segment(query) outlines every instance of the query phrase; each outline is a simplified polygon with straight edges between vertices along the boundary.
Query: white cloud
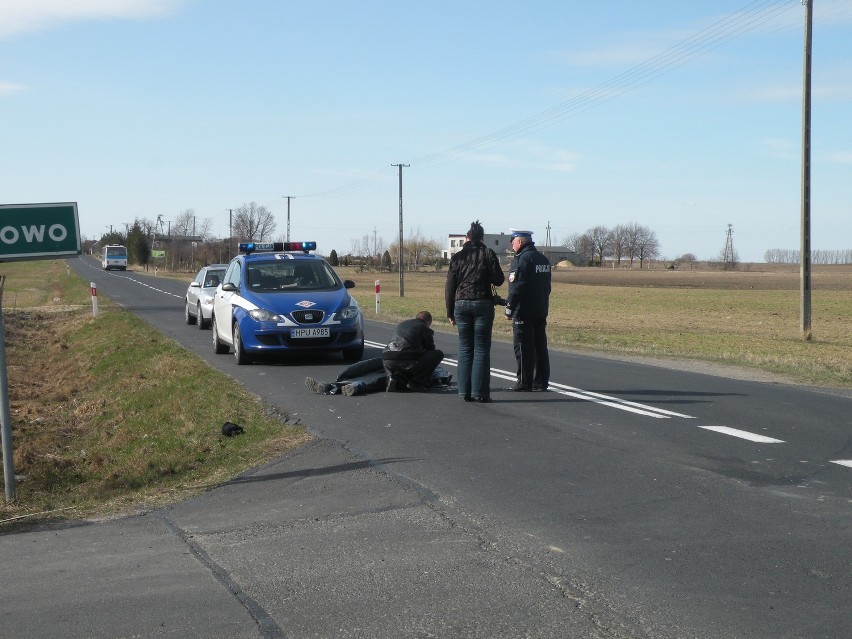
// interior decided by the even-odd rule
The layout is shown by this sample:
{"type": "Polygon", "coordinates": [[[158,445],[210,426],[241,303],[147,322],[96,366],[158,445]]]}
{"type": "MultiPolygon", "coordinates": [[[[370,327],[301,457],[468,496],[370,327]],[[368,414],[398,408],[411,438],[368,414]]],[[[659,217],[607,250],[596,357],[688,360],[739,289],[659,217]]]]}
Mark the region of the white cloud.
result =
{"type": "Polygon", "coordinates": [[[139,19],[159,17],[173,13],[188,0],[0,0],[0,37],[6,37],[17,34],[28,33],[49,29],[70,22],[103,19],[139,19]]]}
{"type": "Polygon", "coordinates": [[[837,152],[832,152],[820,154],[819,158],[830,163],[843,164],[852,164],[852,151],[835,151],[837,152]]]}
{"type": "Polygon", "coordinates": [[[22,92],[26,90],[25,86],[13,83],[0,81],[0,96],[4,96],[22,92]]]}
{"type": "Polygon", "coordinates": [[[568,173],[575,171],[579,160],[576,155],[564,150],[551,148],[524,140],[519,140],[509,144],[508,153],[476,153],[469,156],[477,162],[484,164],[529,170],[568,173]]]}
{"type": "Polygon", "coordinates": [[[760,142],[765,154],[772,158],[784,160],[794,160],[801,157],[800,146],[791,140],[779,138],[766,138],[760,142]]]}

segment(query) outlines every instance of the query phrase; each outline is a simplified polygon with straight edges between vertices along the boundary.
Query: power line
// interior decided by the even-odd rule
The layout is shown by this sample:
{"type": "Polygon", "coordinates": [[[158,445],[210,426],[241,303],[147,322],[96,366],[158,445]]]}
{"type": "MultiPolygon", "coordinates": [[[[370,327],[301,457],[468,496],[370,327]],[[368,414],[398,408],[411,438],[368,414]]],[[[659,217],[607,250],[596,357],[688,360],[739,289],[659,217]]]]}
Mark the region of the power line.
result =
{"type": "MultiPolygon", "coordinates": [[[[437,163],[462,154],[472,152],[531,131],[547,127],[585,112],[651,81],[736,38],[765,24],[775,17],[799,4],[794,0],[754,0],[741,9],[709,26],[692,36],[605,82],[551,108],[486,135],[446,149],[412,159],[409,163],[415,168],[437,163]]],[[[387,178],[392,174],[393,165],[333,189],[300,196],[304,198],[329,198],[346,194],[387,178]]]]}
{"type": "Polygon", "coordinates": [[[711,25],[695,35],[609,80],[541,113],[484,136],[442,151],[412,159],[412,164],[434,163],[449,157],[478,149],[509,138],[565,120],[615,98],[672,70],[748,31],[753,30],[763,23],[795,5],[790,0],[766,0],[753,2],[741,10],[711,25]]]}

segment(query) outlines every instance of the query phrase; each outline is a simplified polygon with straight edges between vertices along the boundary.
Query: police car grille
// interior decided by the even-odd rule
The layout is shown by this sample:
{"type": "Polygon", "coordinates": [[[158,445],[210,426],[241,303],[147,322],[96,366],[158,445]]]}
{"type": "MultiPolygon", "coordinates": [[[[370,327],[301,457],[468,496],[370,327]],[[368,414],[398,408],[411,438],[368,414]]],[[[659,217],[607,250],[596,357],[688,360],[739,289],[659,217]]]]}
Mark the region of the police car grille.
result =
{"type": "Polygon", "coordinates": [[[325,315],[324,311],[318,310],[298,310],[291,313],[294,320],[300,324],[316,324],[322,322],[325,315]]]}

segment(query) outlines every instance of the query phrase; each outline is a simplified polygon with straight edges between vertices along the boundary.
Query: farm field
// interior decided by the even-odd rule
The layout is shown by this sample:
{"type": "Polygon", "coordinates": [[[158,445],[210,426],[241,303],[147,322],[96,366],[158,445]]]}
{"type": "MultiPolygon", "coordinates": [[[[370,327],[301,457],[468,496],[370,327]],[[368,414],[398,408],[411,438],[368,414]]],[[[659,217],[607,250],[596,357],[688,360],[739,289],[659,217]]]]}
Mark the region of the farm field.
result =
{"type": "MultiPolygon", "coordinates": [[[[811,304],[812,340],[804,340],[800,331],[800,274],[798,265],[742,264],[730,272],[702,264],[670,271],[656,262],[652,269],[561,267],[554,270],[548,331],[550,347],[629,359],[638,359],[672,367],[701,370],[740,377],[852,390],[852,265],[813,266],[811,304]]],[[[404,296],[399,296],[399,273],[336,267],[340,276],[357,282],[353,293],[369,318],[396,321],[414,316],[419,310],[430,310],[435,317],[434,330],[454,332],[446,318],[443,295],[446,271],[430,269],[404,273],[404,296]],[[375,315],[375,280],[381,281],[381,314],[375,315]]],[[[511,327],[508,322],[496,321],[493,338],[511,342],[511,327]]],[[[193,274],[160,272],[164,276],[190,280],[193,274]]],[[[505,283],[500,292],[505,296],[505,283]]]]}
{"type": "MultiPolygon", "coordinates": [[[[771,373],[786,381],[852,390],[852,265],[814,267],[812,278],[812,340],[803,340],[800,330],[799,270],[797,266],[745,265],[734,271],[703,269],[642,269],[568,268],[555,270],[549,325],[550,345],[559,348],[618,356],[662,359],[673,365],[682,360],[743,368],[754,373],[771,373]]],[[[443,301],[444,271],[404,273],[404,297],[399,296],[399,273],[358,272],[353,268],[339,268],[341,275],[357,281],[354,292],[368,317],[375,317],[374,280],[381,280],[381,316],[388,320],[410,317],[423,308],[431,311],[436,317],[434,328],[450,332],[443,301]]],[[[511,327],[502,321],[495,323],[495,339],[511,340],[511,327]]]]}

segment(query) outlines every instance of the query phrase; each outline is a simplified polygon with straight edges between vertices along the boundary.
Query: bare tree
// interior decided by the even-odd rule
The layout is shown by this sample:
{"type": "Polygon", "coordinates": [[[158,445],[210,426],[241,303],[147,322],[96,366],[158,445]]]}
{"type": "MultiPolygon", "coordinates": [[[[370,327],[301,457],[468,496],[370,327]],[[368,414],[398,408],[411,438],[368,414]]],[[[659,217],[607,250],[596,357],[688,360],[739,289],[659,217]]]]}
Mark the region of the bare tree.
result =
{"type": "Polygon", "coordinates": [[[205,242],[209,242],[214,239],[212,230],[213,224],[213,220],[210,218],[203,218],[197,221],[196,231],[193,234],[201,237],[205,242]]]}
{"type": "Polygon", "coordinates": [[[628,225],[617,225],[611,232],[611,244],[610,246],[612,255],[616,261],[616,265],[620,266],[622,258],[626,253],[627,249],[630,231],[628,225]]]}
{"type": "Polygon", "coordinates": [[[172,224],[172,232],[175,237],[195,235],[196,217],[195,210],[191,208],[178,214],[175,220],[172,224]]]}
{"type": "MultiPolygon", "coordinates": [[[[415,269],[419,266],[439,257],[442,249],[442,245],[432,238],[426,238],[422,233],[418,227],[415,231],[409,231],[409,235],[403,240],[403,260],[408,270],[415,269]]],[[[398,241],[389,245],[388,250],[391,255],[399,255],[398,241]]]]}
{"type": "Polygon", "coordinates": [[[604,258],[612,255],[612,233],[606,226],[595,226],[587,232],[592,241],[593,251],[593,261],[596,256],[599,262],[599,266],[603,266],[604,258]]]}
{"type": "Polygon", "coordinates": [[[233,232],[235,237],[243,241],[267,241],[273,236],[276,226],[273,214],[265,207],[254,202],[250,202],[237,209],[233,219],[233,232]]]}
{"type": "Polygon", "coordinates": [[[682,265],[686,265],[693,269],[698,260],[696,256],[692,253],[686,253],[673,260],[678,266],[682,265]]]}
{"type": "Polygon", "coordinates": [[[588,233],[574,233],[564,239],[563,244],[567,249],[577,254],[582,265],[587,265],[591,263],[594,256],[594,247],[592,239],[588,233]]]}
{"type": "Polygon", "coordinates": [[[640,232],[637,240],[636,255],[640,262],[640,270],[643,266],[644,261],[654,259],[659,256],[659,242],[654,231],[646,227],[640,227],[640,232]]]}

